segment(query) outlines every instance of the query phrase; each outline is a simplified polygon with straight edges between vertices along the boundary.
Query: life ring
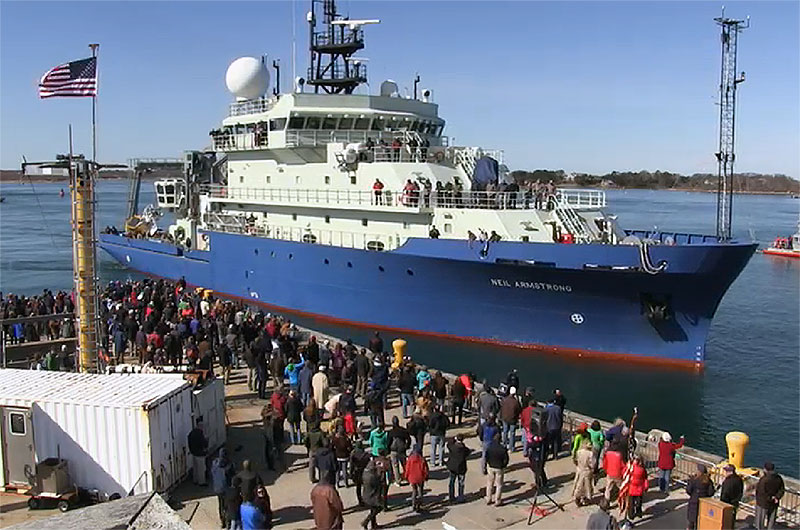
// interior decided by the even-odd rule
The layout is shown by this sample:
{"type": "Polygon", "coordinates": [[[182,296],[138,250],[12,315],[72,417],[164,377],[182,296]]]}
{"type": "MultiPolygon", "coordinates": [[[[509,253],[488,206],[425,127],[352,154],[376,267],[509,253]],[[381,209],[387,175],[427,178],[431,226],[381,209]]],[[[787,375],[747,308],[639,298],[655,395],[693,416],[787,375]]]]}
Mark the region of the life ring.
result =
{"type": "Polygon", "coordinates": [[[184,239],[185,235],[185,229],[180,226],[175,229],[174,236],[174,237],[177,241],[181,241],[184,239]]]}

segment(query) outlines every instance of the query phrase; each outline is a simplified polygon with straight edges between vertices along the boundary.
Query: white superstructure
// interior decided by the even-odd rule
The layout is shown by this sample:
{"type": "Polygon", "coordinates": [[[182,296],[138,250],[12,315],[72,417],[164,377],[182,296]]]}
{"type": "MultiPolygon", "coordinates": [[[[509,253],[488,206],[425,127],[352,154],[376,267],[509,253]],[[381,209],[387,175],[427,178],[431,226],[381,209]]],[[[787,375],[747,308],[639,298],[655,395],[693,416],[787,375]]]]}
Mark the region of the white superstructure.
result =
{"type": "Polygon", "coordinates": [[[366,78],[365,66],[347,54],[363,47],[362,21],[327,20],[329,33],[314,33],[314,13],[309,13],[312,31],[312,64],[306,89],[313,85],[317,93],[303,92],[301,82],[294,93],[267,95],[269,77],[264,64],[249,56],[235,60],[225,79],[235,99],[220,127],[210,132],[211,150],[217,153],[217,175],[199,179],[190,191],[174,185],[175,196],[163,193],[168,183],[157,183],[160,207],[186,207],[169,233],[202,249],[205,244],[197,229],[232,231],[307,242],[383,250],[398,248],[410,237],[435,237],[456,239],[485,238],[526,242],[553,242],[566,237],[575,242],[614,242],[622,238],[613,219],[603,214],[604,192],[558,190],[543,183],[541,190],[521,189],[510,180],[502,151],[451,144],[429,88],[411,97],[401,97],[393,80],[383,81],[377,95],[354,93],[366,78]],[[345,62],[332,61],[325,69],[321,57],[336,51],[345,62]]]}

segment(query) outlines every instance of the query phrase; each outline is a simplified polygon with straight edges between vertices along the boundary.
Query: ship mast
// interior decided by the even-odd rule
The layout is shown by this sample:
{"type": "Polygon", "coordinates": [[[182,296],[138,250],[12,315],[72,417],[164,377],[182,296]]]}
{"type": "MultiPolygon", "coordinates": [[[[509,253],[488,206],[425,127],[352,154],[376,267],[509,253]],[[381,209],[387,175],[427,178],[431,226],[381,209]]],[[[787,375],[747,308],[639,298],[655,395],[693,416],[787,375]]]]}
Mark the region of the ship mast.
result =
{"type": "Polygon", "coordinates": [[[716,234],[719,240],[731,240],[732,209],[734,186],[734,167],[735,157],[734,146],[736,86],[746,79],[743,71],[737,79],[737,45],[739,32],[749,27],[749,16],[745,21],[725,18],[723,9],[722,16],[714,19],[721,28],[721,45],[722,49],[719,97],[720,112],[719,123],[719,147],[715,154],[718,162],[718,176],[716,234]]]}
{"type": "Polygon", "coordinates": [[[309,86],[314,86],[315,93],[319,93],[321,88],[327,94],[351,94],[360,84],[368,82],[365,60],[352,57],[354,53],[364,48],[364,40],[363,25],[379,23],[379,20],[353,20],[341,19],[336,10],[335,0],[311,0],[311,9],[308,13],[310,62],[306,82],[309,86]],[[321,4],[324,29],[317,31],[316,4],[321,4]]]}

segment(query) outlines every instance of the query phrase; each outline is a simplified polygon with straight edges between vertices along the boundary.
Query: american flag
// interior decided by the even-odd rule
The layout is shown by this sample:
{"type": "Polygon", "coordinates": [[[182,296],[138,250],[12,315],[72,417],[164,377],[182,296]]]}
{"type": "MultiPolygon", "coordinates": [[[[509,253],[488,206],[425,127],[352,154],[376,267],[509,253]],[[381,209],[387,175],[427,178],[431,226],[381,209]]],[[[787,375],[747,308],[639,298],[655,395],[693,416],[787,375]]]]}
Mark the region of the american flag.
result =
{"type": "Polygon", "coordinates": [[[57,66],[46,72],[39,82],[39,92],[40,98],[61,97],[88,97],[97,95],[97,57],[91,57],[57,66]]]}
{"type": "Polygon", "coordinates": [[[634,460],[637,442],[635,436],[635,425],[638,418],[638,408],[635,406],[628,435],[627,459],[628,463],[623,473],[623,477],[618,496],[618,505],[623,518],[626,514],[628,505],[630,486],[634,464],[634,460]]]}

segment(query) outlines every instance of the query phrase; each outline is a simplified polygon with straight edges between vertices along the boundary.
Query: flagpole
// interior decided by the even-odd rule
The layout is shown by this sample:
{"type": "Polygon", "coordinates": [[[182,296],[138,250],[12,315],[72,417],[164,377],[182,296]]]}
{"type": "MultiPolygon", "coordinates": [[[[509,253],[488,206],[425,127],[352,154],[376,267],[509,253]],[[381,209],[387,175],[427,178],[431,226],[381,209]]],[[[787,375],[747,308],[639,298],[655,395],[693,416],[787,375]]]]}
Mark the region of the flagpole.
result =
{"type": "MultiPolygon", "coordinates": [[[[95,95],[92,96],[92,161],[95,162],[97,161],[96,153],[97,149],[96,132],[96,105],[97,95],[96,97],[97,89],[97,80],[96,85],[95,95]]],[[[97,51],[100,45],[99,43],[88,44],[92,51],[92,57],[97,58],[97,51]]],[[[99,79],[97,65],[95,72],[96,79],[99,79]]]]}

